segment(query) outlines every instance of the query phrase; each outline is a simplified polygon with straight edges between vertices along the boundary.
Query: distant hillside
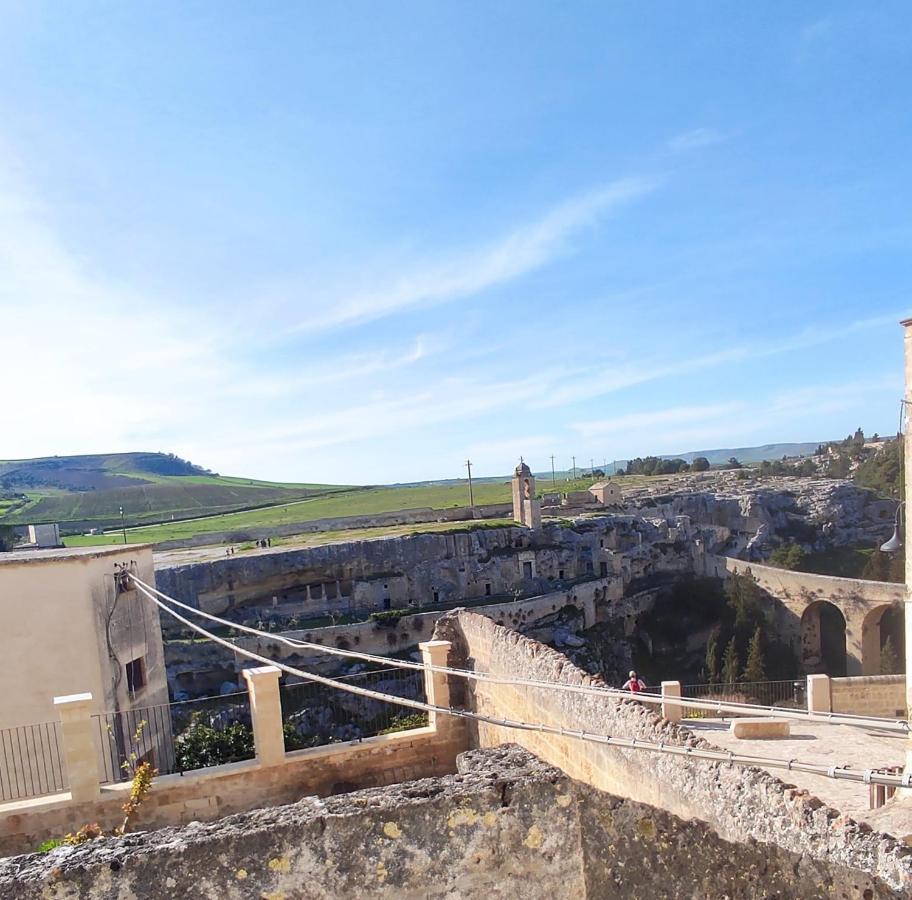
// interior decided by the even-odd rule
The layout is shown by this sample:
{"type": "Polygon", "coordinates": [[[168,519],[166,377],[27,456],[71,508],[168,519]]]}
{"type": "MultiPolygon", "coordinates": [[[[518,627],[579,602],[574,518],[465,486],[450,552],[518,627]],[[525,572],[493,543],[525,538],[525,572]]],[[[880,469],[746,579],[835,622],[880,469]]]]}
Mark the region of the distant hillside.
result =
{"type": "Polygon", "coordinates": [[[128,525],[192,518],[304,500],[331,492],[353,490],[344,486],[280,483],[220,476],[172,454],[156,453],[121,453],[0,461],[0,524],[59,522],[68,530],[109,527],[120,523],[120,507],[128,525]]]}
{"type": "Polygon", "coordinates": [[[818,446],[824,442],[816,442],[767,444],[762,446],[692,451],[676,454],[666,455],[661,458],[668,459],[679,458],[691,463],[696,457],[706,457],[711,464],[717,464],[726,462],[733,457],[738,459],[742,463],[749,463],[780,459],[784,456],[793,457],[810,455],[814,454],[818,446]]]}

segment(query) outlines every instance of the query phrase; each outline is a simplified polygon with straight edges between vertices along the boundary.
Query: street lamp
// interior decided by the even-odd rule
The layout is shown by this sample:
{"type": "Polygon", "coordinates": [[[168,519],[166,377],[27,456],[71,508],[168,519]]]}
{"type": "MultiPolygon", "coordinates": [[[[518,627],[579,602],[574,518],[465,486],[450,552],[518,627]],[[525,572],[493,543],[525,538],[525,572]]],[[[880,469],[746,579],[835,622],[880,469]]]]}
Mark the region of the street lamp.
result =
{"type": "Polygon", "coordinates": [[[897,506],[895,517],[895,523],[894,532],[890,539],[880,546],[880,552],[893,553],[898,551],[902,546],[901,531],[902,509],[904,502],[900,501],[897,506]]]}
{"type": "Polygon", "coordinates": [[[119,509],[122,527],[123,541],[126,546],[127,543],[127,538],[125,526],[124,513],[123,506],[120,506],[119,509]]]}

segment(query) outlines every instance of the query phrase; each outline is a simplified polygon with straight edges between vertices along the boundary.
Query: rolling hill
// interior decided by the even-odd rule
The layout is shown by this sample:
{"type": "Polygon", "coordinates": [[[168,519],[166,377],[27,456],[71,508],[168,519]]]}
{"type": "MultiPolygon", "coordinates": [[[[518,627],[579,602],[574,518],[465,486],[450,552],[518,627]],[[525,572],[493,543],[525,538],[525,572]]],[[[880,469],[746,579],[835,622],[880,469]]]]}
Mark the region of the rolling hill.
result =
{"type": "Polygon", "coordinates": [[[220,476],[170,454],[156,453],[121,453],[0,461],[0,524],[59,522],[66,532],[120,525],[120,510],[122,506],[126,525],[134,525],[207,516],[300,501],[328,494],[358,490],[350,486],[280,483],[220,476]]]}

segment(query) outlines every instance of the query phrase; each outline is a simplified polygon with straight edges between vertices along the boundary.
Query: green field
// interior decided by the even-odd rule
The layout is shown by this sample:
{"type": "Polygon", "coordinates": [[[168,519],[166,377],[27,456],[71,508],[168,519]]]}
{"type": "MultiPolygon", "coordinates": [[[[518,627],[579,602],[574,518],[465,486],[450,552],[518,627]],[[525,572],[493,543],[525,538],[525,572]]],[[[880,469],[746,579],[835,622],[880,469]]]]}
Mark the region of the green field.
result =
{"type": "MultiPolygon", "coordinates": [[[[466,485],[373,488],[339,493],[272,507],[179,522],[168,522],[158,525],[127,530],[128,541],[132,543],[159,542],[190,537],[202,533],[304,523],[323,518],[368,515],[418,508],[443,509],[468,505],[468,489],[466,485]]],[[[485,483],[474,486],[475,503],[479,505],[510,502],[511,490],[509,483],[485,483]]],[[[67,537],[65,543],[69,546],[87,546],[122,542],[122,535],[116,531],[106,535],[67,537]]]]}
{"type": "Polygon", "coordinates": [[[100,455],[0,461],[0,524],[60,523],[64,532],[118,526],[122,507],[127,525],[142,525],[276,505],[335,492],[358,490],[349,486],[271,482],[212,474],[188,462],[166,454],[128,453],[100,455]]]}

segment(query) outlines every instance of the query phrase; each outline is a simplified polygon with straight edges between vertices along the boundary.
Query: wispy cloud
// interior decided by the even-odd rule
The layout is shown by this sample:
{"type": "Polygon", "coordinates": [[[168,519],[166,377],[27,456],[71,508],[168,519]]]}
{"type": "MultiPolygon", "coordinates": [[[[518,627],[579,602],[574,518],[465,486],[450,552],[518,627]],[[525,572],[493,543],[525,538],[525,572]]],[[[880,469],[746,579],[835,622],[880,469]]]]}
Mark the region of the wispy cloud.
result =
{"type": "Polygon", "coordinates": [[[550,210],[535,221],[521,226],[487,245],[456,257],[426,264],[382,288],[362,292],[322,305],[322,309],[298,324],[297,331],[315,331],[370,322],[415,307],[445,303],[471,296],[526,275],[546,265],[571,249],[572,239],[621,207],[656,190],[659,184],[658,179],[642,177],[618,180],[571,199],[550,210]]]}
{"type": "Polygon", "coordinates": [[[608,419],[576,422],[572,425],[573,429],[586,438],[597,436],[608,436],[629,431],[633,429],[650,429],[662,426],[714,419],[729,415],[741,409],[743,404],[735,403],[689,406],[683,406],[653,411],[628,414],[608,419]]]}
{"type": "Polygon", "coordinates": [[[701,127],[682,132],[670,139],[667,143],[667,149],[673,153],[683,153],[723,143],[729,139],[729,135],[713,128],[701,127]]]}

